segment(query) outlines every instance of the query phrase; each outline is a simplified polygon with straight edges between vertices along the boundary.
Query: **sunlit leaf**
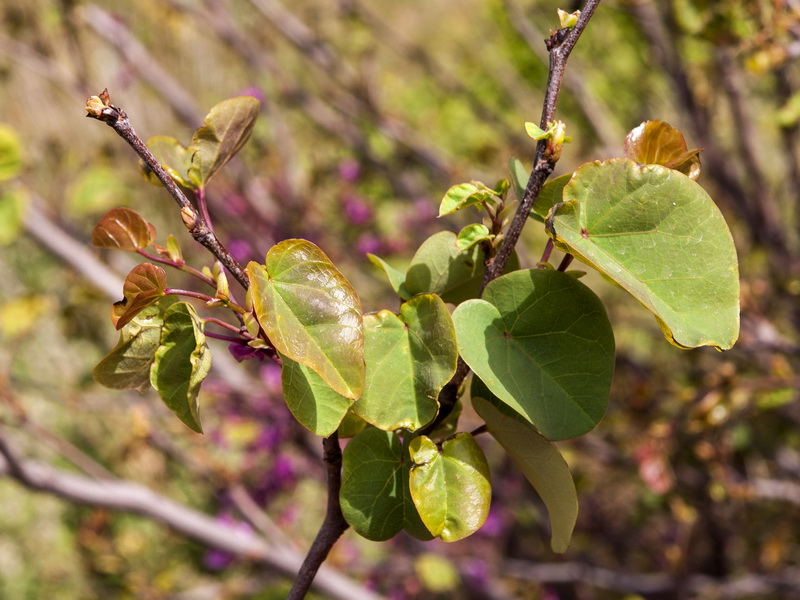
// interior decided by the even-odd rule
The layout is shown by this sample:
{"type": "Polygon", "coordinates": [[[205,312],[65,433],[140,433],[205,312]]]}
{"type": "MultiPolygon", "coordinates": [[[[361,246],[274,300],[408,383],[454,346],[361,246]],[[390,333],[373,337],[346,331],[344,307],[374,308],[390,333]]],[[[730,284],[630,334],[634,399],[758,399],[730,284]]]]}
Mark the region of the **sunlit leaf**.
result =
{"type": "Polygon", "coordinates": [[[185,302],[177,302],[165,311],[160,343],[155,353],[155,358],[150,371],[150,382],[159,393],[166,406],[175,413],[181,421],[194,431],[202,433],[199,412],[198,397],[200,386],[210,370],[211,362],[211,354],[206,343],[202,322],[192,305],[185,302]]]}
{"type": "Polygon", "coordinates": [[[414,439],[409,446],[410,457],[413,463],[410,474],[410,490],[414,503],[423,522],[431,533],[449,542],[456,541],[472,534],[482,526],[488,515],[491,498],[491,484],[488,466],[484,455],[471,434],[462,432],[444,441],[441,450],[427,437],[421,436],[414,439]]]}
{"type": "Polygon", "coordinates": [[[0,182],[6,181],[15,177],[20,173],[22,166],[22,147],[19,137],[14,129],[9,125],[0,123],[0,182]]]}
{"type": "Polygon", "coordinates": [[[482,224],[475,223],[466,226],[460,230],[457,236],[457,247],[461,252],[468,250],[473,246],[481,242],[487,241],[491,241],[492,237],[488,228],[482,224]]]}
{"type": "Polygon", "coordinates": [[[269,338],[279,352],[315,371],[334,391],[348,398],[359,398],[364,388],[365,367],[363,354],[364,332],[360,300],[349,283],[319,248],[306,240],[286,240],[273,247],[267,255],[265,267],[252,261],[247,268],[252,286],[255,313],[269,338]]]}
{"type": "Polygon", "coordinates": [[[448,189],[440,204],[439,217],[450,214],[467,207],[491,200],[492,196],[492,190],[479,182],[472,182],[455,185],[448,189]]]}
{"type": "Polygon", "coordinates": [[[645,121],[630,132],[625,140],[624,148],[626,157],[641,164],[658,164],[680,171],[694,181],[699,177],[701,170],[701,165],[699,157],[700,149],[689,150],[681,132],[664,121],[657,120],[645,121]]]}
{"type": "Polygon", "coordinates": [[[198,187],[204,187],[215,173],[227,163],[241,148],[247,140],[253,128],[260,109],[260,102],[252,96],[241,96],[226,100],[214,106],[206,117],[204,123],[194,134],[189,150],[192,154],[188,175],[191,182],[198,187]]]}
{"type": "Polygon", "coordinates": [[[150,386],[150,371],[156,351],[160,345],[161,334],[164,312],[175,301],[173,297],[166,297],[157,303],[142,310],[121,330],[118,345],[93,369],[93,378],[100,384],[111,389],[136,389],[143,390],[150,386]]]}
{"type": "Polygon", "coordinates": [[[405,274],[402,272],[396,269],[378,256],[368,253],[367,256],[370,261],[371,262],[385,273],[392,288],[399,297],[404,300],[408,300],[412,297],[405,289],[404,280],[405,282],[405,274]]]}
{"type": "Polygon", "coordinates": [[[114,304],[112,311],[112,320],[117,331],[127,325],[138,312],[155,302],[165,294],[166,282],[166,272],[160,267],[147,262],[136,266],[129,272],[123,286],[124,300],[114,304]]]}
{"type": "Polygon", "coordinates": [[[419,519],[408,491],[408,461],[403,455],[403,446],[397,435],[370,427],[362,431],[349,441],[343,452],[342,482],[340,496],[341,508],[346,520],[357,533],[370,540],[379,541],[390,539],[404,527],[423,539],[429,539],[419,519]]]}
{"type": "Polygon", "coordinates": [[[352,410],[366,421],[381,429],[389,431],[400,429],[416,430],[431,421],[438,412],[438,394],[455,372],[458,355],[452,319],[443,301],[436,295],[419,295],[402,305],[399,316],[386,310],[364,317],[365,333],[366,385],[362,395],[352,410]]]}
{"type": "Polygon", "coordinates": [[[603,162],[588,163],[579,168],[564,190],[564,203],[554,208],[548,223],[548,232],[558,247],[600,271],[624,288],[655,315],[667,339],[678,346],[688,348],[709,345],[728,350],[739,336],[739,285],[737,256],[731,235],[720,211],[702,187],[681,173],[659,165],[641,165],[627,159],[616,159],[603,162]]]}
{"type": "Polygon", "coordinates": [[[333,390],[312,370],[282,355],[283,364],[282,373],[282,382],[284,397],[288,407],[297,420],[305,427],[317,435],[324,437],[329,436],[338,429],[344,417],[355,400],[342,396],[333,390]]]}
{"type": "Polygon", "coordinates": [[[506,406],[490,392],[479,378],[474,376],[471,395],[473,408],[486,423],[487,429],[511,457],[515,464],[541,497],[548,511],[551,525],[551,546],[554,552],[562,553],[567,550],[577,518],[578,508],[577,492],[568,466],[557,447],[539,434],[534,428],[506,406]]]}
{"type": "Polygon", "coordinates": [[[101,248],[117,249],[132,252],[147,247],[153,243],[156,233],[154,226],[149,223],[136,211],[126,208],[115,208],[102,217],[94,229],[92,235],[92,244],[101,248]]]}
{"type": "MultiPolygon", "coordinates": [[[[193,188],[198,187],[189,179],[189,170],[192,164],[193,149],[186,148],[174,138],[169,136],[154,136],[147,141],[147,147],[167,173],[177,184],[187,188],[193,188]]],[[[145,177],[149,182],[159,186],[162,185],[153,172],[142,165],[145,177]]]]}
{"type": "Polygon", "coordinates": [[[612,330],[601,301],[584,285],[572,277],[557,271],[535,269],[516,272],[500,277],[488,285],[481,300],[470,300],[460,305],[453,314],[461,357],[495,395],[530,422],[548,439],[557,440],[579,436],[593,428],[604,415],[614,368],[614,342],[612,330]]]}

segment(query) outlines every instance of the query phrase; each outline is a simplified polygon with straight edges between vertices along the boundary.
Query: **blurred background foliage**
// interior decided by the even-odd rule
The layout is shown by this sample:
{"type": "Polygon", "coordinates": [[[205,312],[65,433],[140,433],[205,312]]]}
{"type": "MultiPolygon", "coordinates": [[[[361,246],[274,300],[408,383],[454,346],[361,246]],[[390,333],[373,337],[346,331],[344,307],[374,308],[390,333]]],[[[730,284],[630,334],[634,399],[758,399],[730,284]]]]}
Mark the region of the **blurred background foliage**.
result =
{"type": "MultiPolygon", "coordinates": [[[[85,98],[107,87],[142,137],[170,134],[186,144],[210,107],[226,98],[247,93],[261,98],[263,111],[250,142],[207,190],[217,232],[240,261],[259,260],[276,240],[301,236],[319,244],[353,283],[368,310],[398,307],[381,275],[364,257],[369,251],[401,266],[429,234],[463,225],[457,218],[435,219],[439,199],[450,185],[477,178],[493,186],[513,155],[530,165],[534,149],[522,123],[538,122],[547,71],[544,39],[556,24],[555,9],[575,10],[580,2],[540,0],[293,0],[0,1],[0,435],[21,454],[67,470],[100,471],[138,482],[235,527],[253,528],[251,507],[262,508],[291,544],[306,549],[322,518],[324,491],[320,443],[293,421],[281,402],[279,371],[255,360],[237,366],[221,342],[212,344],[216,367],[201,397],[206,436],[196,436],[170,415],[154,394],[114,393],[93,384],[90,370],[117,340],[106,315],[136,257],[92,250],[89,237],[97,219],[114,206],[132,206],[157,226],[162,245],[169,231],[178,235],[190,264],[208,264],[208,256],[187,235],[167,194],[142,180],[133,152],[107,128],[83,118],[85,98]]],[[[591,435],[561,444],[576,477],[582,507],[572,547],[563,557],[549,552],[546,514],[533,492],[488,440],[482,440],[492,464],[496,492],[489,521],[479,533],[457,544],[422,544],[402,535],[387,544],[367,543],[349,531],[330,556],[330,564],[389,598],[792,598],[800,587],[800,449],[797,370],[800,280],[798,123],[800,119],[800,5],[794,0],[605,0],[571,57],[558,113],[576,140],[564,150],[559,174],[586,161],[621,155],[625,133],[646,119],[664,119],[683,131],[691,147],[703,147],[703,184],[727,216],[739,250],[743,291],[741,340],[732,352],[682,351],[666,344],[650,314],[596,276],[584,279],[606,301],[617,337],[618,365],[607,418],[591,435]]],[[[8,478],[0,481],[0,598],[281,598],[287,581],[250,563],[195,543],[151,521],[31,492],[8,478]]],[[[544,232],[532,222],[518,249],[523,266],[534,266],[544,246],[544,232]]],[[[172,288],[190,284],[170,272],[172,288]]]]}

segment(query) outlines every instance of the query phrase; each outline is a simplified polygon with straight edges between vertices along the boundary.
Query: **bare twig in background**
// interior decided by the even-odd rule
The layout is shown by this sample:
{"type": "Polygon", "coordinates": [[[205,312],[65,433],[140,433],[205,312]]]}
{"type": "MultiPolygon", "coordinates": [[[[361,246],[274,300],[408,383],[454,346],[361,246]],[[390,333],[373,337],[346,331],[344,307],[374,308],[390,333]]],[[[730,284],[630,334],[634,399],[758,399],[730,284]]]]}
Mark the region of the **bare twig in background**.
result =
{"type": "Polygon", "coordinates": [[[95,4],[87,4],[80,7],[79,15],[83,23],[89,27],[120,52],[130,66],[162,96],[176,115],[191,128],[197,127],[202,121],[203,114],[192,97],[177,81],[175,77],[166,72],[147,50],[122,22],[95,4]]]}
{"type": "MultiPolygon", "coordinates": [[[[302,558],[294,549],[273,544],[251,532],[229,527],[214,519],[160,495],[139,484],[123,481],[97,480],[75,475],[37,462],[18,458],[5,437],[0,434],[0,474],[12,477],[26,487],[37,491],[49,493],[74,502],[137,514],[159,522],[203,544],[269,567],[293,579],[302,564],[302,558]]],[[[331,569],[322,566],[314,583],[314,588],[338,600],[379,600],[379,596],[354,583],[331,569]]]]}

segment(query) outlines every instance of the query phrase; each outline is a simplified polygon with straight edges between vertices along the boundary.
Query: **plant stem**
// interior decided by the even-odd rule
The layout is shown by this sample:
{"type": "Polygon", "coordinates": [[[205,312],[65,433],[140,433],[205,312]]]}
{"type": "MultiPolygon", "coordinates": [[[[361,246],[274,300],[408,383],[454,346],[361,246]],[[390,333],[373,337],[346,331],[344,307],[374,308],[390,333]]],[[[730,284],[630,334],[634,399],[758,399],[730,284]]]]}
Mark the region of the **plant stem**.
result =
{"type": "MultiPolygon", "coordinates": [[[[239,342],[246,338],[242,335],[241,329],[236,326],[226,322],[220,319],[212,317],[203,318],[204,323],[212,323],[235,333],[240,337],[231,339],[230,341],[235,341],[239,342]]],[[[207,332],[206,335],[210,335],[207,332]]]]}
{"type": "MultiPolygon", "coordinates": [[[[195,209],[190,201],[179,187],[165,171],[135,131],[124,111],[108,103],[103,110],[90,111],[87,116],[103,121],[108,125],[129,144],[164,186],[179,206],[184,223],[194,239],[209,250],[246,290],[249,286],[249,279],[243,268],[224,247],[210,228],[203,217],[195,209]]],[[[100,97],[108,98],[107,92],[100,97]]]]}
{"type": "Polygon", "coordinates": [[[149,253],[141,249],[137,249],[137,253],[150,261],[166,265],[187,273],[199,279],[210,286],[216,289],[216,282],[202,273],[202,272],[184,263],[181,263],[149,253]]]}
{"type": "Polygon", "coordinates": [[[342,513],[339,496],[341,487],[342,467],[342,454],[337,431],[329,437],[323,439],[324,459],[327,470],[327,482],[328,494],[326,515],[322,525],[308,553],[288,595],[286,600],[300,600],[304,598],[310,587],[319,568],[327,557],[332,547],[349,526],[342,513]]]}
{"type": "MultiPolygon", "coordinates": [[[[488,264],[484,273],[483,288],[500,275],[512,253],[536,199],[544,183],[552,173],[557,159],[547,155],[548,140],[540,140],[537,144],[536,157],[533,168],[522,199],[515,215],[497,254],[488,264]]],[[[553,33],[547,43],[550,56],[550,66],[546,91],[540,123],[540,128],[546,130],[549,122],[554,121],[558,98],[568,58],[601,0],[587,0],[576,25],[570,30],[559,30],[553,33]]]]}

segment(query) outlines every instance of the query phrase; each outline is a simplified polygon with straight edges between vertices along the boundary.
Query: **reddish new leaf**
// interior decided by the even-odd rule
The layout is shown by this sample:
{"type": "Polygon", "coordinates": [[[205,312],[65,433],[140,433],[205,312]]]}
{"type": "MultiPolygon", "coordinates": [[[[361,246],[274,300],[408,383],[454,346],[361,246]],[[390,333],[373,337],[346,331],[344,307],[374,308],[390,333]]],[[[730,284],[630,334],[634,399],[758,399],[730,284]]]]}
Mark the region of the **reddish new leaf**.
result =
{"type": "Polygon", "coordinates": [[[92,234],[92,245],[103,248],[116,249],[133,252],[151,245],[155,238],[156,228],[135,211],[127,208],[115,208],[108,212],[97,224],[92,234]]]}
{"type": "Polygon", "coordinates": [[[111,317],[116,329],[119,330],[132,320],[139,312],[165,295],[166,281],[166,272],[160,267],[147,262],[133,268],[126,278],[123,288],[124,300],[113,304],[111,317]]]}

